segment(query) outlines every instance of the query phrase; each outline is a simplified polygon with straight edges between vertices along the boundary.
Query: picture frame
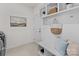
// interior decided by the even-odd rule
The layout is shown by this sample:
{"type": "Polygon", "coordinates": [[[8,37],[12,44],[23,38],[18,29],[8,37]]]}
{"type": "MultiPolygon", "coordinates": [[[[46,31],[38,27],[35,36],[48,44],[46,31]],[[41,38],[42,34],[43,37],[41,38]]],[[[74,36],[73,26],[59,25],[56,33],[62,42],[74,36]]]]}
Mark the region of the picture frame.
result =
{"type": "Polygon", "coordinates": [[[27,21],[26,17],[14,16],[10,16],[10,27],[26,27],[27,25],[27,21]]]}

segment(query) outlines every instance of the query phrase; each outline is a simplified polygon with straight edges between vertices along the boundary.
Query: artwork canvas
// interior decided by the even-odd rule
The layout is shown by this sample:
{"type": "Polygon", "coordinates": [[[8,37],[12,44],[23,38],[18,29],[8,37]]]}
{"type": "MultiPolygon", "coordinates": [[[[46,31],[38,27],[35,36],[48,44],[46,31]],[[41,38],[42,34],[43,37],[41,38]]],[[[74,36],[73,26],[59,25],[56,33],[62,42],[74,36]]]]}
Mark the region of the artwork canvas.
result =
{"type": "Polygon", "coordinates": [[[26,27],[26,17],[22,17],[14,16],[10,16],[10,26],[13,27],[26,27]]]}

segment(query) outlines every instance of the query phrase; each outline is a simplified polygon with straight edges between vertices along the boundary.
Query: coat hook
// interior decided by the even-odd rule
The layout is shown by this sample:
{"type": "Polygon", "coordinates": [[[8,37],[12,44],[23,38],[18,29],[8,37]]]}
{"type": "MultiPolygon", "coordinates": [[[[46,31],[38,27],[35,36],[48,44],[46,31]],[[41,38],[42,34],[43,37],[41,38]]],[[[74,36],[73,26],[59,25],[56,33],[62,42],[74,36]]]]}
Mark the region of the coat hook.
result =
{"type": "Polygon", "coordinates": [[[56,20],[56,19],[57,18],[53,19],[56,20]]]}
{"type": "Polygon", "coordinates": [[[71,15],[70,17],[73,18],[75,16],[71,15]]]}
{"type": "Polygon", "coordinates": [[[58,23],[57,19],[55,18],[54,17],[53,24],[54,24],[58,23]]]}

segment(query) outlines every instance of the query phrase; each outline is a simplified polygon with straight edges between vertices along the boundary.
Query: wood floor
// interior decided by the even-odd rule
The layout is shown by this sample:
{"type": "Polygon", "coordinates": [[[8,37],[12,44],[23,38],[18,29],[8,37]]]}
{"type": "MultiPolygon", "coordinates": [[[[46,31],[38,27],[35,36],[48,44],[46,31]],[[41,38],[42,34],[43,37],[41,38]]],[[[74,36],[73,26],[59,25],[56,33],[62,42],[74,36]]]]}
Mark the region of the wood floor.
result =
{"type": "Polygon", "coordinates": [[[38,53],[38,45],[34,43],[30,43],[30,44],[23,45],[18,47],[7,50],[6,56],[39,56],[38,53]]]}

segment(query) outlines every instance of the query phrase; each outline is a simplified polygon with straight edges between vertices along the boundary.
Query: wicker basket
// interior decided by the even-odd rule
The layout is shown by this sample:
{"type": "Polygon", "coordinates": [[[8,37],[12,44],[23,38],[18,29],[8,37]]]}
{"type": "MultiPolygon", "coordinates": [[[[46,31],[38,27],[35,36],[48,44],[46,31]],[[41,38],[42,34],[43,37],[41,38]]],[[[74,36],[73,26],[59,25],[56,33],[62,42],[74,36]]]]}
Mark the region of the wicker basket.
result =
{"type": "Polygon", "coordinates": [[[56,35],[58,35],[62,33],[62,28],[51,28],[51,32],[56,35]]]}

